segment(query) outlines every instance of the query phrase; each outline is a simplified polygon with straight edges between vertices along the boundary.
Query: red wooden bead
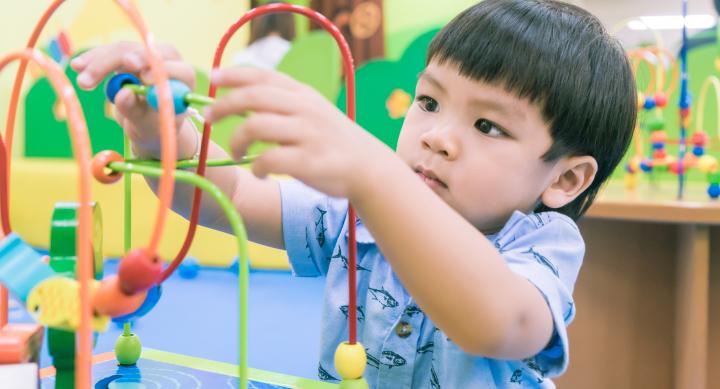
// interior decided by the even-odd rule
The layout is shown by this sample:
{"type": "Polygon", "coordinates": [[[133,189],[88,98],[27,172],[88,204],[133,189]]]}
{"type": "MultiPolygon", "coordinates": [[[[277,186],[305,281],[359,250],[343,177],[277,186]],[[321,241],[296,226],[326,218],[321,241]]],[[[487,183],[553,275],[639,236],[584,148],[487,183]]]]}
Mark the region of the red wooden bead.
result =
{"type": "Polygon", "coordinates": [[[134,249],[127,253],[120,263],[118,271],[119,280],[121,289],[127,294],[132,294],[146,290],[153,286],[159,278],[162,271],[162,261],[156,256],[151,258],[144,249],[134,249]]]}
{"type": "Polygon", "coordinates": [[[706,145],[709,139],[708,135],[704,132],[700,131],[698,131],[693,134],[691,138],[691,142],[693,145],[702,147],[706,145]]]}
{"type": "Polygon", "coordinates": [[[655,150],[653,153],[653,159],[659,160],[664,159],[667,155],[665,150],[655,150]]]}
{"type": "Polygon", "coordinates": [[[667,97],[662,93],[658,93],[655,96],[656,107],[662,108],[666,106],[668,101],[667,97]]]}

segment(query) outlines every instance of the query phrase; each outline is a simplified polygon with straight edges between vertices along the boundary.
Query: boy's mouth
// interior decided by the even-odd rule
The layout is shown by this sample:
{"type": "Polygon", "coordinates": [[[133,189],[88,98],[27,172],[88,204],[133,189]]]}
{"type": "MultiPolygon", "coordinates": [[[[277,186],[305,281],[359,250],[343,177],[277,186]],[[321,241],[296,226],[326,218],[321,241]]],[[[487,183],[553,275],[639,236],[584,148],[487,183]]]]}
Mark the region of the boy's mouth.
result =
{"type": "Polygon", "coordinates": [[[422,166],[417,166],[414,170],[418,175],[426,184],[432,188],[443,188],[447,189],[448,187],[444,182],[439,179],[436,174],[432,170],[423,168],[422,166]]]}

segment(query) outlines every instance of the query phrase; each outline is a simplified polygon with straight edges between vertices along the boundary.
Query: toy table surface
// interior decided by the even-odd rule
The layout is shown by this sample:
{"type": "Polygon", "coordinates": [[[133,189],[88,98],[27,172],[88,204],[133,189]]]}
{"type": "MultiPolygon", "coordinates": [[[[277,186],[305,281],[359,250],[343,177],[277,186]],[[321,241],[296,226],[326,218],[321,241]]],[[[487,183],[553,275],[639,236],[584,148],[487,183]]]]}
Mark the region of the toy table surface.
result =
{"type": "MultiPolygon", "coordinates": [[[[236,365],[145,348],[141,358],[135,366],[118,366],[113,353],[109,352],[94,356],[92,374],[95,389],[130,388],[238,388],[238,369],[236,365]]],[[[249,389],[328,389],[337,388],[337,385],[249,368],[249,389]]],[[[54,368],[41,369],[41,389],[55,389],[54,368]]]]}
{"type": "Polygon", "coordinates": [[[592,207],[587,211],[587,217],[592,218],[636,221],[720,225],[720,201],[710,199],[707,194],[707,185],[695,182],[687,183],[682,200],[678,200],[677,193],[678,185],[676,181],[659,181],[655,183],[641,182],[634,191],[628,191],[622,182],[613,180],[605,187],[601,191],[592,207]]]}

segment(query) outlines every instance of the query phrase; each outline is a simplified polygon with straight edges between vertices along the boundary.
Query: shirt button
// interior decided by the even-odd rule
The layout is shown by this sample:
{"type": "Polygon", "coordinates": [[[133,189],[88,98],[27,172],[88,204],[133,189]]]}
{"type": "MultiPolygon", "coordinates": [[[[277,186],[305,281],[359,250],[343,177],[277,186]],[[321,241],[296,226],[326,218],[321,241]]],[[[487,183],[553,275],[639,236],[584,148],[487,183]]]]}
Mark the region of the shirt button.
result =
{"type": "Polygon", "coordinates": [[[401,338],[405,338],[409,336],[412,332],[412,328],[410,324],[406,322],[402,321],[404,322],[400,322],[395,328],[395,331],[397,335],[401,338]]]}

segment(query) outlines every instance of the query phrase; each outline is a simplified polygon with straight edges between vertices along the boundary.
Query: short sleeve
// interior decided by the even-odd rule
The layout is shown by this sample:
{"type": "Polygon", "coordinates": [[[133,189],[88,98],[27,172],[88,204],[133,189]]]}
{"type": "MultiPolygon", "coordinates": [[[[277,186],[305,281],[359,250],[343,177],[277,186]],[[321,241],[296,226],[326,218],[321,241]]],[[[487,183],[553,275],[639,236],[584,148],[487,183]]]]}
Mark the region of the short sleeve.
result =
{"type": "Polygon", "coordinates": [[[552,377],[561,374],[567,367],[569,359],[567,328],[576,313],[572,294],[585,251],[585,246],[577,225],[569,218],[561,214],[552,212],[526,215],[516,212],[495,240],[495,244],[511,270],[527,279],[537,287],[544,297],[550,309],[554,324],[554,332],[549,344],[537,355],[524,361],[529,367],[544,376],[552,377]]]}
{"type": "Polygon", "coordinates": [[[326,275],[334,247],[340,235],[347,216],[348,203],[346,199],[333,198],[311,188],[296,180],[282,180],[280,184],[282,211],[282,223],[284,243],[292,270],[295,275],[311,277],[326,275]]]}

